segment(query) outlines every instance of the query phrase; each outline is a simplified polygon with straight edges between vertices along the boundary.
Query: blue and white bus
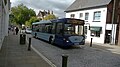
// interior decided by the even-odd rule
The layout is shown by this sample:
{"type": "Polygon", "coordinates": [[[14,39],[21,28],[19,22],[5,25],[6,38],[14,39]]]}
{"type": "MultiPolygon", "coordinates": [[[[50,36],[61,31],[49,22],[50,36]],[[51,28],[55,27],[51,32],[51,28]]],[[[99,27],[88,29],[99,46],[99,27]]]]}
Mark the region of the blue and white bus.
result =
{"type": "Polygon", "coordinates": [[[52,44],[54,43],[55,44],[62,47],[66,47],[74,45],[84,45],[85,43],[84,28],[84,20],[77,19],[71,18],[61,18],[63,19],[49,20],[43,20],[39,22],[36,22],[32,24],[32,34],[35,38],[39,38],[47,41],[52,44]]]}

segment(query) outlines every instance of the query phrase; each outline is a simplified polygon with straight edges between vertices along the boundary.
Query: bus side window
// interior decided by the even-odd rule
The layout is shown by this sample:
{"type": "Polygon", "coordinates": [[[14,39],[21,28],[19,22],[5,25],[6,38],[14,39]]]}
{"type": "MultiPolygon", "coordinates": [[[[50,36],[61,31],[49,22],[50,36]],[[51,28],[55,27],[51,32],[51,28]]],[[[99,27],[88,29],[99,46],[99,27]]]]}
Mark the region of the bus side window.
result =
{"type": "Polygon", "coordinates": [[[51,33],[55,34],[56,32],[56,23],[53,23],[51,30],[51,33]]]}
{"type": "Polygon", "coordinates": [[[51,24],[49,27],[48,25],[48,33],[51,33],[52,29],[52,28],[51,24]]]}

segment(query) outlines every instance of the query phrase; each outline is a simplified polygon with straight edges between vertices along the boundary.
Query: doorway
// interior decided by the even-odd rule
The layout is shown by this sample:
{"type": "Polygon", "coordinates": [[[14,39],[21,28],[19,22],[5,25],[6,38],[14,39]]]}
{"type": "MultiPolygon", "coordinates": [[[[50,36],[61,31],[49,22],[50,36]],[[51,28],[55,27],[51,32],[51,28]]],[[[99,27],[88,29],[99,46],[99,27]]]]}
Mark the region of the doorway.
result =
{"type": "Polygon", "coordinates": [[[112,30],[106,30],[105,37],[105,43],[110,43],[111,31],[112,30]]]}

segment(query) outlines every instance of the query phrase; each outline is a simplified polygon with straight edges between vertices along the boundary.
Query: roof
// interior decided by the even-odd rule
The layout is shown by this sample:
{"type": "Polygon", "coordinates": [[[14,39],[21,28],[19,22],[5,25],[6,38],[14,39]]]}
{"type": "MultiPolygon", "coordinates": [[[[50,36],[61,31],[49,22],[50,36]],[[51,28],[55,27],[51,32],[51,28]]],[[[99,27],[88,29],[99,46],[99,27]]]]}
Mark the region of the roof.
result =
{"type": "Polygon", "coordinates": [[[49,20],[41,20],[40,22],[36,22],[32,23],[32,25],[44,23],[51,23],[51,21],[49,20]]]}
{"type": "Polygon", "coordinates": [[[72,18],[62,18],[60,19],[48,20],[41,20],[40,22],[36,22],[32,23],[32,25],[41,24],[46,24],[54,22],[57,23],[61,22],[66,23],[69,21],[67,20],[75,20],[73,19],[84,22],[84,20],[72,18]]]}
{"type": "Polygon", "coordinates": [[[112,0],[76,0],[73,2],[74,3],[70,5],[65,11],[66,12],[78,10],[83,9],[95,7],[105,6],[109,4],[111,1],[112,0]]]}
{"type": "Polygon", "coordinates": [[[63,18],[59,19],[51,20],[53,22],[61,22],[65,23],[69,20],[73,20],[76,19],[74,20],[84,21],[84,20],[72,18],[63,18]]]}

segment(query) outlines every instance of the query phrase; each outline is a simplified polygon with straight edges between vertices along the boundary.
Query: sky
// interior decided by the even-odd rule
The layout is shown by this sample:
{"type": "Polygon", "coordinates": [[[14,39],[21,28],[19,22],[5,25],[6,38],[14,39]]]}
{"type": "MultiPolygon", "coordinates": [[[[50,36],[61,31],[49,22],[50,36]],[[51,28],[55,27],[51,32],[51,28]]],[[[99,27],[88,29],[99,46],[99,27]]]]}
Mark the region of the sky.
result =
{"type": "Polygon", "coordinates": [[[10,0],[11,2],[11,7],[17,6],[17,5],[22,3],[29,8],[33,9],[36,13],[36,16],[41,9],[43,11],[44,10],[48,11],[46,10],[50,10],[54,12],[54,13],[57,17],[61,18],[65,17],[65,12],[64,11],[76,0],[10,0]]]}

